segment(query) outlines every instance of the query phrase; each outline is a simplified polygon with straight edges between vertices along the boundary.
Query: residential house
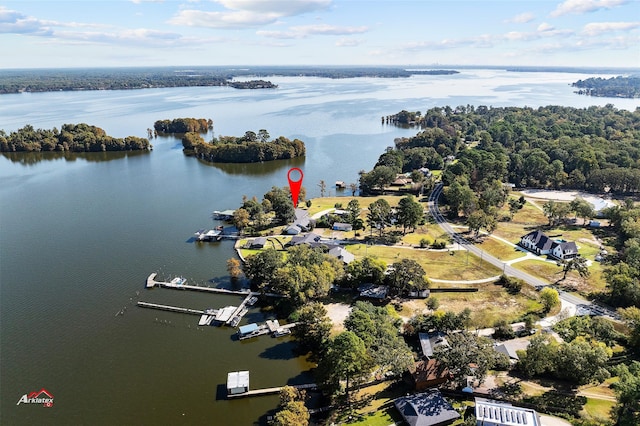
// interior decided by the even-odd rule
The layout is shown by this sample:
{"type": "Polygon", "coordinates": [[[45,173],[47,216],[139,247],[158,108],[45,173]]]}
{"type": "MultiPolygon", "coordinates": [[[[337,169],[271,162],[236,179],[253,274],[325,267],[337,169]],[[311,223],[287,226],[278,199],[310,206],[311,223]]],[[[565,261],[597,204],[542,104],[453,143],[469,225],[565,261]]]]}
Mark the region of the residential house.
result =
{"type": "Polygon", "coordinates": [[[303,209],[295,208],[295,219],[292,225],[299,227],[303,232],[307,232],[311,230],[315,224],[315,222],[309,215],[308,211],[303,209]]]}
{"type": "Polygon", "coordinates": [[[348,223],[338,222],[334,222],[333,227],[332,225],[332,230],[339,231],[352,231],[353,229],[352,225],[348,223]]]}
{"type": "Polygon", "coordinates": [[[321,236],[317,234],[313,233],[309,233],[304,235],[296,235],[285,245],[290,246],[294,246],[304,244],[308,244],[312,245],[319,242],[321,238],[321,236]]]}
{"type": "Polygon", "coordinates": [[[516,363],[519,359],[516,351],[522,350],[526,350],[531,342],[527,339],[513,339],[499,343],[494,346],[494,350],[495,350],[508,356],[512,364],[516,363]]]}
{"type": "Polygon", "coordinates": [[[355,256],[342,247],[338,246],[335,246],[329,250],[328,254],[338,259],[343,261],[343,263],[348,264],[353,261],[355,260],[355,256]]]}
{"type": "Polygon", "coordinates": [[[475,413],[477,426],[514,426],[519,425],[536,426],[540,426],[541,422],[538,413],[532,409],[517,407],[505,402],[501,402],[477,397],[475,399],[475,413]]]}
{"type": "Polygon", "coordinates": [[[521,237],[519,244],[522,247],[538,255],[548,255],[560,260],[567,260],[578,256],[578,250],[575,243],[562,240],[554,240],[547,236],[541,230],[535,230],[521,237]]]}
{"type": "Polygon", "coordinates": [[[438,390],[432,390],[430,391],[398,398],[394,402],[395,406],[409,426],[441,426],[448,425],[460,418],[460,415],[442,395],[438,390]]]}
{"type": "Polygon", "coordinates": [[[417,391],[420,391],[443,384],[449,380],[450,376],[448,369],[441,364],[437,359],[430,359],[429,360],[416,362],[410,370],[412,383],[417,391]]]}
{"type": "Polygon", "coordinates": [[[425,358],[429,359],[433,358],[434,351],[437,347],[444,346],[449,346],[448,342],[446,338],[446,334],[442,332],[434,332],[432,333],[419,333],[418,335],[422,351],[425,358]]]}
{"type": "Polygon", "coordinates": [[[267,240],[266,237],[259,237],[250,241],[249,248],[252,249],[259,249],[264,248],[265,245],[267,240]]]}
{"type": "Polygon", "coordinates": [[[382,301],[386,299],[388,292],[388,287],[383,285],[375,285],[370,283],[361,285],[357,288],[360,298],[368,299],[376,301],[382,301]]]}
{"type": "Polygon", "coordinates": [[[295,225],[289,225],[284,229],[284,233],[288,235],[297,235],[301,233],[302,232],[301,228],[295,225]]]}

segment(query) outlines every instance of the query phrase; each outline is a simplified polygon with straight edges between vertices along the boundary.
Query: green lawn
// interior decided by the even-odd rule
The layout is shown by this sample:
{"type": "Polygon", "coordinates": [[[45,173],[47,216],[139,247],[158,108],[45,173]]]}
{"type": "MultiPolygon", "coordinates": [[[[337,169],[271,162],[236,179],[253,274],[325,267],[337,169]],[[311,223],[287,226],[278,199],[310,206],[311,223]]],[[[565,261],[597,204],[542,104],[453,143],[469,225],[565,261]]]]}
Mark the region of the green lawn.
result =
{"type": "Polygon", "coordinates": [[[433,251],[399,246],[369,246],[362,244],[347,245],[346,249],[358,257],[372,256],[384,261],[389,265],[404,258],[415,260],[423,267],[428,278],[448,280],[474,280],[487,278],[500,275],[501,270],[473,255],[464,250],[460,251],[433,251]]]}

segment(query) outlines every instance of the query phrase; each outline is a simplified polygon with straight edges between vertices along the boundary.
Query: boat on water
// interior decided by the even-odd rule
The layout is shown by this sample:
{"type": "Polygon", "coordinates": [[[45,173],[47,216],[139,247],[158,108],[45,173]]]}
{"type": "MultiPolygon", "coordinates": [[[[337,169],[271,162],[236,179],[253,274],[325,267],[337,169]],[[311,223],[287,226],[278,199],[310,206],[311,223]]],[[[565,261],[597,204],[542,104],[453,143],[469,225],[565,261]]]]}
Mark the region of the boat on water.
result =
{"type": "Polygon", "coordinates": [[[274,337],[280,337],[285,336],[291,334],[291,330],[288,328],[279,328],[273,333],[274,337]]]}
{"type": "Polygon", "coordinates": [[[255,296],[253,296],[249,298],[246,303],[247,306],[253,306],[258,300],[259,299],[255,296]]]}
{"type": "Polygon", "coordinates": [[[187,281],[187,279],[183,277],[174,277],[170,282],[170,284],[175,285],[184,285],[187,281]]]}

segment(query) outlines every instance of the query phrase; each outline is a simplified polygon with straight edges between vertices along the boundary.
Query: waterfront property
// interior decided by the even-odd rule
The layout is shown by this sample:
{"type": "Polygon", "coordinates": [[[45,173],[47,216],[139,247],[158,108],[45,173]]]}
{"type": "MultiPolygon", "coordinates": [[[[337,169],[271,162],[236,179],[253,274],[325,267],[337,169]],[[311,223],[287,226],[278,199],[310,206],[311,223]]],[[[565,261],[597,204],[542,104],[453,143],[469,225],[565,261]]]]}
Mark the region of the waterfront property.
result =
{"type": "Polygon", "coordinates": [[[222,211],[214,211],[212,214],[213,219],[218,220],[229,220],[233,219],[233,216],[235,212],[235,210],[226,210],[222,211]]]}
{"type": "Polygon", "coordinates": [[[562,240],[555,240],[549,237],[539,230],[535,230],[521,237],[519,244],[522,247],[538,255],[548,255],[559,260],[568,260],[578,256],[578,250],[575,242],[569,242],[562,240]]]}
{"type": "Polygon", "coordinates": [[[195,233],[195,239],[198,241],[214,241],[214,240],[218,241],[220,240],[220,236],[222,231],[220,229],[216,229],[206,230],[202,229],[196,232],[195,233]]]}

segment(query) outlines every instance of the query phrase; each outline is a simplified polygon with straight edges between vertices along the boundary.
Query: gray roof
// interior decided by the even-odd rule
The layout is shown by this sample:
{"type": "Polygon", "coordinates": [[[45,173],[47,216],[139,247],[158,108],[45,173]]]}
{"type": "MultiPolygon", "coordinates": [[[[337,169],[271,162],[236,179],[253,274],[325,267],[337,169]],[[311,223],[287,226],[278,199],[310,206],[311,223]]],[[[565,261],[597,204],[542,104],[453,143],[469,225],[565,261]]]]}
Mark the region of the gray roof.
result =
{"type": "Polygon", "coordinates": [[[342,247],[336,246],[328,250],[328,254],[337,258],[342,261],[346,264],[348,264],[354,260],[355,260],[355,256],[342,247]]]}
{"type": "Polygon", "coordinates": [[[448,424],[459,418],[460,414],[449,404],[437,390],[434,390],[395,399],[394,404],[407,423],[411,426],[435,426],[448,424]]]}
{"type": "Polygon", "coordinates": [[[370,298],[377,299],[382,299],[386,298],[388,291],[388,287],[383,285],[364,284],[360,286],[359,285],[358,289],[360,297],[370,298]]]}
{"type": "Polygon", "coordinates": [[[518,360],[519,358],[516,351],[521,350],[526,350],[530,343],[530,341],[526,339],[514,339],[505,341],[495,346],[495,350],[508,356],[512,359],[518,360]]]}
{"type": "Polygon", "coordinates": [[[425,357],[429,358],[433,357],[433,352],[436,347],[441,346],[448,346],[448,342],[446,339],[446,334],[442,332],[437,332],[435,333],[419,333],[419,339],[423,354],[425,357]]]}

